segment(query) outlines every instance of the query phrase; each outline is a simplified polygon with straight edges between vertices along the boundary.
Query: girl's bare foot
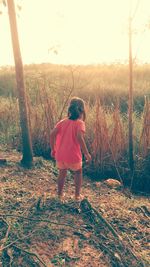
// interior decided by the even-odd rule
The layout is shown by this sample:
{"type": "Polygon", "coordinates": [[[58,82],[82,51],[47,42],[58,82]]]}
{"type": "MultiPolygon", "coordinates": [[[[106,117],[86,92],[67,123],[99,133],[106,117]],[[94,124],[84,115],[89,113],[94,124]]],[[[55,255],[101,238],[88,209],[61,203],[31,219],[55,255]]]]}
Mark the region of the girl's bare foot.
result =
{"type": "Polygon", "coordinates": [[[58,195],[58,199],[63,202],[64,200],[65,194],[60,194],[62,195],[58,195]]]}
{"type": "Polygon", "coordinates": [[[75,200],[78,201],[82,201],[84,198],[84,196],[80,194],[81,195],[75,196],[75,200]]]}

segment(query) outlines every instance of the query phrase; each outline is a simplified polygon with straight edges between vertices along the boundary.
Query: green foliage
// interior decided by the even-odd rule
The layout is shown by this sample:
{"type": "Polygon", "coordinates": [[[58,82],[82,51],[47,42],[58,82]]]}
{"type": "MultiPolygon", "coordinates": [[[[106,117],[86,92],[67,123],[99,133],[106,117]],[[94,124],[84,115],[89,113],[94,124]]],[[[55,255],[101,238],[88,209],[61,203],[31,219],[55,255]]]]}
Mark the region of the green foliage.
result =
{"type": "Polygon", "coordinates": [[[149,194],[150,192],[150,154],[149,154],[144,158],[140,156],[141,155],[136,156],[136,162],[135,171],[132,183],[132,190],[136,192],[138,191],[141,192],[145,192],[149,194]]]}
{"type": "MultiPolygon", "coordinates": [[[[66,67],[62,65],[43,64],[39,65],[30,65],[24,67],[25,81],[30,97],[30,101],[35,104],[38,97],[39,87],[47,86],[48,92],[53,94],[53,98],[61,103],[68,93],[71,87],[73,87],[73,93],[85,99],[87,102],[94,103],[96,98],[100,98],[103,106],[111,108],[119,103],[121,112],[127,112],[128,92],[128,66],[119,64],[113,65],[77,66],[72,67],[70,66],[66,67]]],[[[150,96],[149,88],[150,84],[149,78],[150,66],[146,64],[141,66],[134,66],[133,81],[134,79],[134,111],[138,112],[142,112],[144,103],[144,95],[150,96]]],[[[8,97],[9,95],[16,96],[15,70],[11,67],[2,67],[0,70],[0,95],[8,97]]]]}
{"type": "Polygon", "coordinates": [[[5,143],[8,145],[16,146],[18,144],[20,137],[19,123],[18,106],[17,100],[10,97],[9,98],[5,98],[1,97],[0,100],[0,130],[1,128],[0,135],[0,141],[1,143],[5,143]]]}
{"type": "Polygon", "coordinates": [[[17,95],[16,91],[16,87],[15,74],[14,69],[12,67],[6,68],[8,67],[1,67],[0,70],[0,96],[5,97],[13,96],[11,97],[13,97],[17,95]]]}

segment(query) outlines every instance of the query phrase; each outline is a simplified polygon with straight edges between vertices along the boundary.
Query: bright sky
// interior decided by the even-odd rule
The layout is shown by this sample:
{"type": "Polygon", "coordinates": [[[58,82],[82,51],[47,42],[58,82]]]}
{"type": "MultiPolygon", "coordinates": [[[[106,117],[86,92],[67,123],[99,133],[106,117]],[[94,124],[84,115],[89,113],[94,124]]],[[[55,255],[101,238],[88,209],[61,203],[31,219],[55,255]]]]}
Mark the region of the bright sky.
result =
{"type": "MultiPolygon", "coordinates": [[[[138,33],[133,35],[133,54],[137,56],[138,61],[150,62],[150,54],[149,50],[150,44],[150,29],[143,32],[146,23],[150,22],[150,0],[20,0],[22,7],[17,20],[19,33],[21,51],[24,64],[48,62],[62,64],[88,64],[107,63],[117,61],[123,61],[128,60],[128,27],[129,5],[132,1],[132,14],[135,13],[133,23],[133,27],[138,33]]],[[[14,65],[13,53],[12,51],[8,17],[7,12],[7,8],[0,8],[4,12],[0,17],[0,65],[14,65]]]]}

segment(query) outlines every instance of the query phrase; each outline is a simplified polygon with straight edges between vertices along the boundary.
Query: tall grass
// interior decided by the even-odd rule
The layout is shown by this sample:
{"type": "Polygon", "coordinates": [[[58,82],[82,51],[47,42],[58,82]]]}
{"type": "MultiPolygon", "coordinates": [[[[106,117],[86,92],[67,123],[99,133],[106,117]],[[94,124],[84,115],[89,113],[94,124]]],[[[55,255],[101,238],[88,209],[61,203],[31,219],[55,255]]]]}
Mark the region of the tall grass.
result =
{"type": "MultiPolygon", "coordinates": [[[[128,66],[118,64],[114,65],[78,66],[69,66],[46,64],[42,64],[40,65],[33,65],[25,66],[24,71],[25,75],[25,79],[28,89],[30,92],[30,97],[32,101],[35,101],[36,92],[38,89],[40,79],[44,79],[47,84],[48,91],[52,93],[53,97],[59,99],[57,96],[59,95],[61,99],[66,98],[65,94],[69,91],[71,87],[74,87],[74,94],[78,95],[83,98],[88,102],[90,98],[90,103],[95,102],[95,98],[100,98],[102,105],[108,107],[116,106],[119,101],[121,112],[127,112],[128,104],[127,106],[128,96],[128,66]]],[[[144,95],[150,96],[149,88],[150,86],[149,71],[150,73],[150,65],[146,65],[140,66],[134,66],[133,78],[134,84],[133,83],[134,91],[134,111],[141,112],[143,111],[144,103],[144,95]]],[[[0,68],[0,95],[6,97],[10,95],[14,96],[17,95],[16,91],[15,78],[15,74],[13,68],[0,68]]]]}
{"type": "Polygon", "coordinates": [[[148,156],[148,155],[150,152],[150,101],[147,99],[145,99],[145,103],[143,115],[143,124],[142,131],[140,139],[140,145],[141,151],[144,157],[148,156]]]}
{"type": "Polygon", "coordinates": [[[103,168],[103,164],[109,156],[110,152],[109,143],[109,133],[106,118],[105,113],[101,106],[100,101],[97,101],[96,104],[95,118],[94,129],[94,139],[92,145],[92,154],[95,167],[98,168],[98,166],[101,168],[103,168]]]}
{"type": "MultiPolygon", "coordinates": [[[[84,168],[95,177],[102,177],[114,176],[125,179],[129,173],[128,158],[128,114],[127,110],[128,104],[128,75],[127,66],[123,66],[119,65],[115,66],[72,66],[68,67],[51,65],[38,66],[34,65],[25,67],[25,78],[27,93],[27,98],[29,113],[29,119],[31,130],[34,154],[47,157],[50,157],[50,151],[49,138],[51,130],[59,119],[67,115],[67,104],[70,97],[76,95],[86,100],[87,115],[86,126],[86,141],[89,149],[92,155],[92,161],[90,166],[84,168]]],[[[150,145],[150,105],[148,100],[144,103],[144,94],[149,96],[149,80],[148,73],[150,66],[143,66],[143,68],[137,66],[134,74],[135,78],[134,89],[136,85],[134,96],[133,132],[134,140],[134,158],[137,163],[135,165],[139,172],[139,158],[141,163],[148,158],[150,145]]],[[[6,69],[0,72],[0,143],[4,143],[16,148],[21,149],[21,144],[19,120],[17,94],[15,90],[14,74],[12,69],[6,69]],[[3,87],[6,75],[8,78],[7,85],[9,85],[5,93],[3,87]],[[12,76],[9,80],[9,72],[12,76]]]]}
{"type": "Polygon", "coordinates": [[[1,143],[13,146],[18,146],[18,139],[20,139],[19,121],[18,106],[17,100],[10,97],[6,99],[6,98],[1,97],[0,100],[0,143],[1,143]]]}

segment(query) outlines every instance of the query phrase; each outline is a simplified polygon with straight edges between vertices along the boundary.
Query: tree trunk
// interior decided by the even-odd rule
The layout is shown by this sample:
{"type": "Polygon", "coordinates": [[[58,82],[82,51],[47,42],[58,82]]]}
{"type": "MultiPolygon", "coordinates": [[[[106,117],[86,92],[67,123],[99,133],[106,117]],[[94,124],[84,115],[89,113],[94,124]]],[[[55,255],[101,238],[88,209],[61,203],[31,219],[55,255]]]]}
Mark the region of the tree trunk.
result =
{"type": "Polygon", "coordinates": [[[23,67],[21,54],[20,49],[18,34],[17,27],[16,16],[15,9],[14,0],[7,0],[9,18],[11,34],[12,42],[14,56],[16,75],[16,79],[17,87],[19,102],[19,107],[20,121],[22,136],[22,152],[23,156],[21,162],[24,166],[29,167],[32,165],[33,159],[32,147],[31,140],[31,136],[29,126],[28,118],[27,105],[25,89],[24,78],[23,67]]]}
{"type": "Polygon", "coordinates": [[[129,114],[129,163],[131,174],[133,174],[134,166],[133,148],[133,123],[132,119],[133,113],[133,68],[132,51],[132,26],[131,28],[132,19],[130,15],[129,20],[129,112],[128,110],[129,114]]]}

